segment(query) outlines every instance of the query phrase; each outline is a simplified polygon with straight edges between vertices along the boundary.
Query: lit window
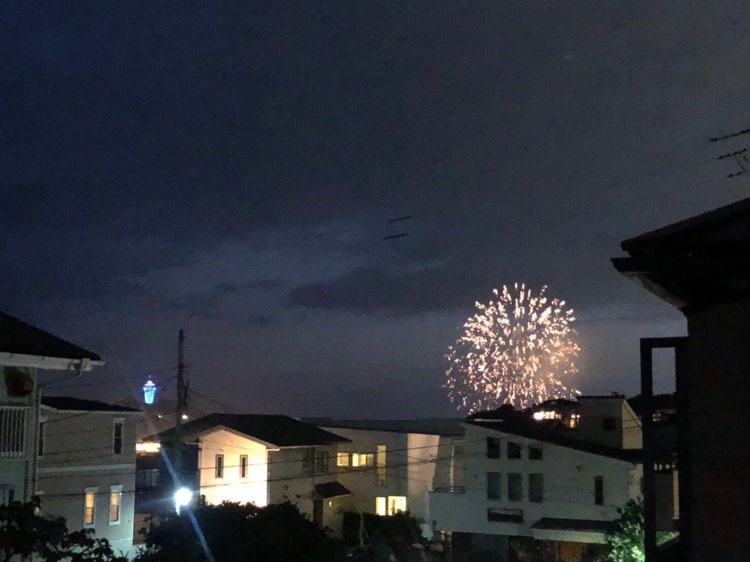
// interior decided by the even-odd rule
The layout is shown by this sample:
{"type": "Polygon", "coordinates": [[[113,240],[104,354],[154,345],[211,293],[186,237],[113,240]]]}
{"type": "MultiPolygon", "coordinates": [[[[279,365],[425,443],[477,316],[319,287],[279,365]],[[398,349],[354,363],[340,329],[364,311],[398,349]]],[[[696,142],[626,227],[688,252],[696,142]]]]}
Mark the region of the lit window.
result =
{"type": "Polygon", "coordinates": [[[118,419],[114,420],[113,433],[113,454],[118,455],[122,454],[123,444],[123,436],[124,420],[118,419]]]}
{"type": "Polygon", "coordinates": [[[519,473],[508,473],[508,488],[507,492],[509,501],[515,501],[517,502],[522,500],[522,475],[519,473]]]}
{"type": "Polygon", "coordinates": [[[487,458],[497,459],[500,458],[500,439],[493,437],[487,437],[486,442],[486,454],[487,458]]]}
{"type": "Polygon", "coordinates": [[[351,460],[351,467],[359,467],[374,466],[374,455],[371,453],[352,453],[351,460]]]}
{"type": "Polygon", "coordinates": [[[219,479],[224,477],[224,454],[215,454],[215,478],[219,479]]]}
{"type": "Polygon", "coordinates": [[[575,428],[579,426],[581,417],[579,413],[574,413],[570,415],[569,422],[569,427],[574,429],[575,428]]]}
{"type": "Polygon", "coordinates": [[[376,467],[377,485],[385,485],[386,481],[386,445],[377,445],[376,460],[376,467]]]}
{"type": "Polygon", "coordinates": [[[487,472],[487,500],[499,500],[501,497],[501,477],[500,473],[494,472],[487,472]]]}
{"type": "Polygon", "coordinates": [[[544,490],[544,483],[543,474],[539,473],[531,473],[529,476],[529,483],[528,481],[529,489],[529,502],[535,503],[539,503],[543,502],[544,490]]]}
{"type": "Polygon", "coordinates": [[[121,513],[122,485],[110,486],[110,506],[109,521],[110,525],[118,524],[120,523],[121,513]]]}
{"type": "Polygon", "coordinates": [[[407,508],[406,501],[406,497],[400,496],[388,496],[388,515],[394,515],[400,512],[406,512],[407,508]]]}
{"type": "Polygon", "coordinates": [[[247,478],[248,474],[248,456],[246,455],[240,455],[240,462],[239,466],[240,470],[240,478],[247,478]]]}
{"type": "Polygon", "coordinates": [[[83,526],[87,528],[95,527],[95,512],[97,488],[85,488],[84,507],[83,526]]]}
{"type": "Polygon", "coordinates": [[[337,466],[342,467],[350,467],[350,453],[346,452],[337,452],[337,466]]]}
{"type": "Polygon", "coordinates": [[[387,497],[376,497],[376,504],[375,511],[377,515],[383,516],[387,515],[387,497]]]}

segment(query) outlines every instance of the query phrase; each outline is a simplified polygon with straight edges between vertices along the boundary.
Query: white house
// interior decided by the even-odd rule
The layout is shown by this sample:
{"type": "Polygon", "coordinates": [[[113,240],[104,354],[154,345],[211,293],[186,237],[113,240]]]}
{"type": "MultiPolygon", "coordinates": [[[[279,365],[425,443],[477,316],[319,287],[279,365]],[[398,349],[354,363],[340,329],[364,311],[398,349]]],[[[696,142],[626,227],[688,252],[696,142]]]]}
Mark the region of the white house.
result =
{"type": "Polygon", "coordinates": [[[638,451],[628,451],[582,440],[551,431],[525,414],[507,410],[499,415],[469,419],[464,425],[465,487],[448,490],[434,488],[430,495],[430,514],[437,529],[454,535],[463,534],[476,546],[491,547],[499,552],[500,559],[507,555],[508,537],[528,537],[539,540],[582,544],[603,542],[607,524],[617,518],[617,509],[640,494],[641,468],[637,460],[638,451]]]}
{"type": "MultiPolygon", "coordinates": [[[[259,506],[289,501],[314,520],[336,531],[340,530],[344,499],[350,491],[337,482],[335,466],[339,444],[346,443],[347,439],[310,424],[282,415],[211,414],[182,425],[182,439],[196,453],[192,458],[192,466],[188,470],[195,474],[195,484],[200,495],[211,505],[227,501],[255,504],[259,506]]],[[[158,498],[171,498],[172,479],[161,461],[162,457],[153,447],[150,453],[145,451],[139,455],[139,489],[143,510],[165,509],[165,504],[158,505],[158,498]],[[151,471],[147,476],[144,471],[151,471]]],[[[160,442],[168,458],[172,455],[170,445],[176,436],[173,428],[146,440],[160,442]]]]}
{"type": "Polygon", "coordinates": [[[463,427],[460,419],[366,420],[317,420],[325,429],[346,437],[351,442],[340,445],[336,460],[339,481],[351,491],[350,510],[381,515],[391,515],[398,511],[407,511],[423,523],[423,534],[431,536],[432,530],[428,492],[433,488],[447,489],[463,485],[463,427]]]}
{"type": "Polygon", "coordinates": [[[43,513],[65,517],[69,530],[93,529],[95,538],[107,538],[116,552],[132,552],[134,525],[135,458],[136,427],[142,414],[139,410],[105,403],[68,397],[52,397],[42,396],[41,403],[37,448],[38,461],[37,493],[42,499],[43,513]]]}
{"type": "Polygon", "coordinates": [[[103,363],[98,355],[74,345],[7,314],[0,312],[0,370],[2,377],[0,384],[0,504],[6,504],[14,500],[28,501],[35,492],[34,485],[36,477],[36,434],[38,426],[40,389],[37,378],[37,370],[71,371],[72,376],[77,376],[103,363]]]}

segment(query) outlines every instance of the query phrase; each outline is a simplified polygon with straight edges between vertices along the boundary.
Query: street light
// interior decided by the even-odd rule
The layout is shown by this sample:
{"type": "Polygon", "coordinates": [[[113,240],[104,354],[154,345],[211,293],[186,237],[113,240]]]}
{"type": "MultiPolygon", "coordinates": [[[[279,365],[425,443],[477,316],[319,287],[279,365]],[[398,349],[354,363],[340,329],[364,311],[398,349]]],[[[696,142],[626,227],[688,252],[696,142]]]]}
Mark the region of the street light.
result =
{"type": "Polygon", "coordinates": [[[187,506],[192,502],[193,492],[189,489],[185,487],[181,487],[175,492],[174,496],[175,510],[179,516],[181,507],[187,506]]]}

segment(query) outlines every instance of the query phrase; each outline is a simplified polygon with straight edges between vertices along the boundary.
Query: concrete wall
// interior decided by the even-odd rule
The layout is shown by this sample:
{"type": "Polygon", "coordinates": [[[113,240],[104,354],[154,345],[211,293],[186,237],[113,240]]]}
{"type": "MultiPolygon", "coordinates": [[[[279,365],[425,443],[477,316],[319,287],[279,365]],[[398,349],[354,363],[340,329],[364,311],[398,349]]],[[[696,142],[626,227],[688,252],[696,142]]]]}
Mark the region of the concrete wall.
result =
{"type": "MultiPolygon", "coordinates": [[[[747,531],[747,523],[750,519],[750,489],[747,484],[750,473],[750,442],[747,438],[747,429],[750,425],[750,386],[748,382],[750,359],[750,300],[725,304],[687,313],[689,338],[687,376],[687,385],[690,398],[688,423],[690,433],[679,437],[689,439],[693,463],[680,462],[680,479],[692,496],[693,560],[750,560],[750,535],[747,531]]],[[[683,517],[688,506],[680,505],[683,517]]]]}
{"type": "MultiPolygon", "coordinates": [[[[623,461],[479,427],[467,425],[465,440],[466,478],[465,493],[445,493],[431,492],[430,497],[430,513],[439,530],[515,536],[532,536],[531,524],[544,517],[603,520],[614,520],[617,516],[617,508],[639,494],[640,471],[635,465],[623,461]],[[522,510],[523,523],[488,521],[487,510],[491,508],[522,510]],[[544,481],[543,503],[531,503],[528,496],[529,473],[542,473],[544,481]],[[508,500],[507,473],[522,474],[522,502],[508,500]],[[499,472],[501,476],[501,493],[499,500],[488,500],[487,495],[487,472],[499,472]],[[486,440],[487,436],[501,438],[501,459],[489,459],[486,455],[486,440]],[[595,505],[594,478],[599,475],[604,476],[604,505],[595,505]],[[506,454],[508,441],[519,443],[522,448],[522,459],[508,459],[506,454]],[[529,446],[542,448],[543,460],[529,460],[528,455],[529,446]]],[[[591,540],[593,538],[568,536],[567,540],[591,540]]]]}
{"type": "Polygon", "coordinates": [[[576,430],[577,438],[615,448],[640,449],[642,444],[642,435],[640,422],[624,398],[618,396],[606,397],[579,397],[577,411],[580,415],[580,421],[576,430]],[[615,425],[613,431],[604,430],[604,420],[608,417],[615,418],[615,425]]]}
{"type": "Polygon", "coordinates": [[[86,488],[95,488],[95,537],[109,539],[116,551],[131,552],[134,529],[135,448],[136,426],[141,413],[59,411],[42,407],[41,418],[46,421],[44,432],[44,454],[38,461],[37,493],[42,497],[42,506],[45,513],[65,517],[69,530],[83,529],[84,496],[86,488]],[[110,522],[109,513],[112,486],[122,486],[120,514],[120,522],[110,522]],[[124,422],[122,453],[116,456],[113,450],[113,426],[116,419],[124,422]]]}

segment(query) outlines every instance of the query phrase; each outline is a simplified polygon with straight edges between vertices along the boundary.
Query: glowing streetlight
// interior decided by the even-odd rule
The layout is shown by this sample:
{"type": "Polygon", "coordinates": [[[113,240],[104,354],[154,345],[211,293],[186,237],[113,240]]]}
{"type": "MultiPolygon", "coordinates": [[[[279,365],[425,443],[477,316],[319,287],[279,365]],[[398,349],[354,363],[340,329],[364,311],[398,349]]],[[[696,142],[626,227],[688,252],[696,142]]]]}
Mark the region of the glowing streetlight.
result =
{"type": "Polygon", "coordinates": [[[178,515],[182,506],[183,507],[190,505],[193,496],[193,492],[189,489],[185,487],[181,487],[174,493],[174,498],[175,508],[178,515]]]}
{"type": "Polygon", "coordinates": [[[151,405],[154,403],[157,387],[153,381],[152,381],[150,375],[147,381],[142,388],[144,396],[144,403],[147,405],[151,405]]]}

